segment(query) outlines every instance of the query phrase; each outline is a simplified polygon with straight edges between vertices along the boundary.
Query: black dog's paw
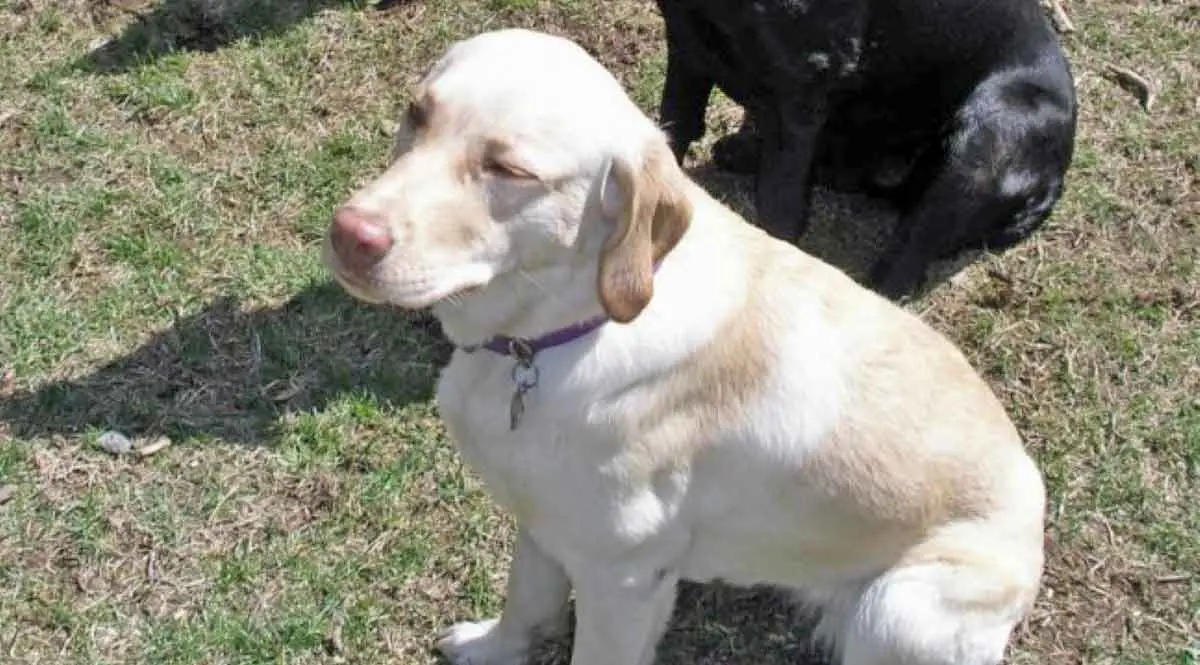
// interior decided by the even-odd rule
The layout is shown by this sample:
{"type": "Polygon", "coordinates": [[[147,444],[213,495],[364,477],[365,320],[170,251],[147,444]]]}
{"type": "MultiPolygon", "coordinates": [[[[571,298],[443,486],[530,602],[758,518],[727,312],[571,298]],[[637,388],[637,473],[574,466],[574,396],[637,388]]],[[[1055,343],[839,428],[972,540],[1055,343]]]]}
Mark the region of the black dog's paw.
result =
{"type": "Polygon", "coordinates": [[[720,169],[734,173],[749,174],[756,172],[759,164],[761,148],[761,140],[751,132],[741,131],[734,134],[727,135],[715,142],[712,148],[713,160],[720,169]]]}
{"type": "Polygon", "coordinates": [[[670,138],[670,149],[675,160],[678,165],[683,166],[690,148],[690,145],[682,142],[672,136],[670,138]]]}
{"type": "Polygon", "coordinates": [[[919,296],[925,290],[928,265],[912,261],[890,261],[885,258],[877,262],[870,271],[867,280],[867,286],[883,297],[893,301],[901,301],[919,296]]]}

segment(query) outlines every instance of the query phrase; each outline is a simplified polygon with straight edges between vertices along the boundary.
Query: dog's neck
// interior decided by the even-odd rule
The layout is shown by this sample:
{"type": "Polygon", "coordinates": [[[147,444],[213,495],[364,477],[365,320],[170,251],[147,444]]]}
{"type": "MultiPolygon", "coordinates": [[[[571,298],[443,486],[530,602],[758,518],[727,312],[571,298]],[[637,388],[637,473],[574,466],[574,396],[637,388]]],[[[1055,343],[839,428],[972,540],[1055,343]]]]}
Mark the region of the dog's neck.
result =
{"type": "Polygon", "coordinates": [[[594,260],[574,265],[569,264],[549,266],[541,269],[508,273],[498,277],[480,291],[464,296],[459,303],[444,302],[434,305],[433,310],[449,340],[459,347],[471,347],[485,344],[498,337],[532,340],[596,320],[605,315],[596,292],[597,264],[594,260]]]}

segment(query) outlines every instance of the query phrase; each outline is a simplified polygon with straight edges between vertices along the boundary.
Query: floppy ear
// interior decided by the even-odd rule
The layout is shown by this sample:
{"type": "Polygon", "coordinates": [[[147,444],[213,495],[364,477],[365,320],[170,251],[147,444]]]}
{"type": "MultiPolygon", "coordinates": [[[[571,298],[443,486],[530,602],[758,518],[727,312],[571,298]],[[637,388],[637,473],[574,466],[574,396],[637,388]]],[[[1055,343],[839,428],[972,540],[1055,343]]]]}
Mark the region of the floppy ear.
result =
{"type": "Polygon", "coordinates": [[[616,212],[617,224],[601,253],[598,277],[599,300],[611,319],[625,324],[636,318],[652,299],[654,265],[673,249],[688,228],[692,214],[692,206],[687,197],[687,180],[665,144],[656,141],[643,158],[641,164],[632,164],[625,158],[617,157],[612,160],[601,188],[602,205],[607,217],[616,212]]]}

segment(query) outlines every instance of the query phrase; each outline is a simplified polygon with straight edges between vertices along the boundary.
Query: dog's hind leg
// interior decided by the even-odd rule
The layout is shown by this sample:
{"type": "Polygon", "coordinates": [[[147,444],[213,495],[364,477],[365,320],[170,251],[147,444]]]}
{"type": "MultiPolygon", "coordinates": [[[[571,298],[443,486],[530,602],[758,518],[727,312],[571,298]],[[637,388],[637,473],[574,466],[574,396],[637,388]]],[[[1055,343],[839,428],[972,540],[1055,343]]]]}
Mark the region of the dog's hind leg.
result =
{"type": "Polygon", "coordinates": [[[1004,250],[1029,236],[1046,220],[1063,191],[1063,180],[1073,150],[1075,117],[1073,93],[1045,84],[1025,70],[1008,70],[983,81],[959,111],[940,149],[927,151],[914,168],[893,244],[871,272],[871,286],[890,299],[910,294],[920,286],[931,263],[971,249],[1004,250]]]}
{"type": "Polygon", "coordinates": [[[1002,660],[1012,632],[1030,606],[1037,590],[1037,576],[1006,564],[987,553],[966,554],[961,551],[892,569],[864,586],[860,591],[834,599],[825,611],[817,630],[818,636],[832,645],[841,665],[998,665],[1002,660]]]}

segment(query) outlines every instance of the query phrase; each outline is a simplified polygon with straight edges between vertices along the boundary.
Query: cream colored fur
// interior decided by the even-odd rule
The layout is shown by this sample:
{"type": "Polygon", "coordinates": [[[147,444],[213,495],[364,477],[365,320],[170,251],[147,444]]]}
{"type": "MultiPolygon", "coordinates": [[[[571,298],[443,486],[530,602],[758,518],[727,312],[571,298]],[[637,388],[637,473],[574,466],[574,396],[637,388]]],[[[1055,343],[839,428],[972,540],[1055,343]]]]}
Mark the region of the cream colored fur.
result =
{"type": "Polygon", "coordinates": [[[572,665],[647,665],[672,609],[678,579],[712,580],[788,587],[824,610],[819,633],[836,648],[844,665],[993,665],[1001,660],[1010,632],[1035,600],[1042,568],[1044,491],[1041,478],[998,401],[954,346],[915,317],[860,287],[844,274],[747,224],[678,171],[659,129],[630,101],[613,77],[581,49],[563,38],[505,29],[458,43],[436,64],[418,88],[390,167],[345,204],[384,221],[396,243],[378,265],[356,273],[329,247],[325,257],[347,290],[365,300],[408,308],[430,307],[458,345],[476,344],[498,334],[534,337],[607,311],[613,320],[588,336],[537,355],[540,378],[515,432],[509,429],[512,359],[487,351],[456,351],[438,384],[437,401],[450,435],[499,503],[516,517],[520,529],[501,618],[450,626],[437,645],[457,665],[521,664],[538,637],[563,629],[569,593],[577,599],[572,665]]]}

